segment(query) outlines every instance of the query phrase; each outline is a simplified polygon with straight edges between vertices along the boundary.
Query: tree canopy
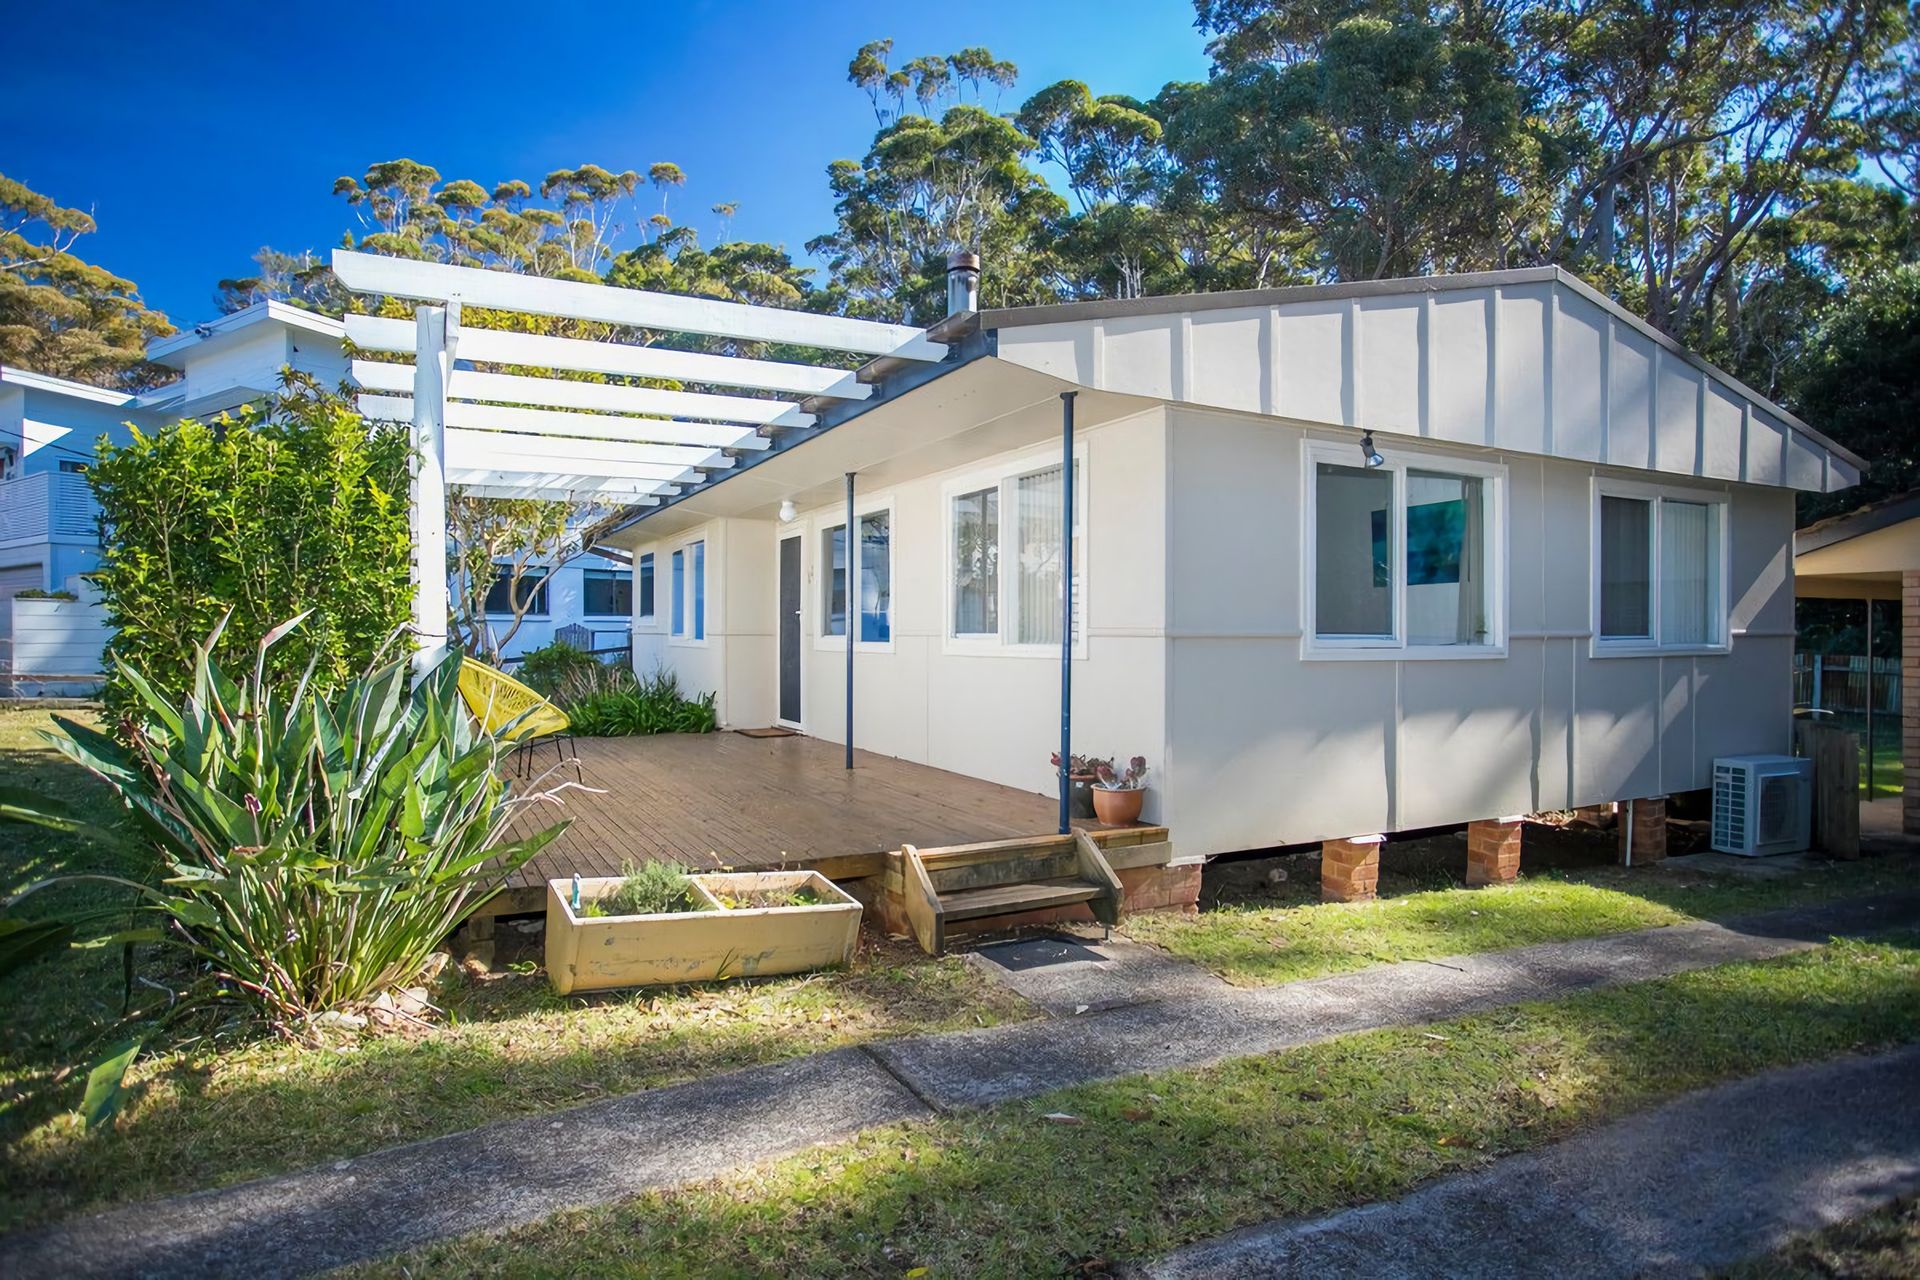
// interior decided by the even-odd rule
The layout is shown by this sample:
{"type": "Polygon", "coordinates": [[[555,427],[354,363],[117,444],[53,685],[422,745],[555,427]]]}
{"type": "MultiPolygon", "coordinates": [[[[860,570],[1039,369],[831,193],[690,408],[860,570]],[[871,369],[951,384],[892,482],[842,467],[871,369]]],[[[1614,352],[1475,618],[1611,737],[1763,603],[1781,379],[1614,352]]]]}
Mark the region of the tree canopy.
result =
{"type": "Polygon", "coordinates": [[[147,341],[174,331],[164,314],[145,307],[134,284],[74,254],[76,242],[97,229],[92,215],[66,206],[0,173],[0,362],[55,376],[106,386],[136,388],[154,379],[156,371],[144,360],[147,341]]]}

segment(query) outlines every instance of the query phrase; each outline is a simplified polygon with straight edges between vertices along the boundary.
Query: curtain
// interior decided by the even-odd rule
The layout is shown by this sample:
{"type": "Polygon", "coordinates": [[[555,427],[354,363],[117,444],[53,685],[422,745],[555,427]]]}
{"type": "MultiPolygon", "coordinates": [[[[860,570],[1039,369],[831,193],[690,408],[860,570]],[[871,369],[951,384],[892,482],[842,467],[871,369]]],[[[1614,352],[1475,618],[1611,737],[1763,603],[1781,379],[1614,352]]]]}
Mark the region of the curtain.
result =
{"type": "Polygon", "coordinates": [[[1661,503],[1660,574],[1661,592],[1660,639],[1663,644],[1711,644],[1718,639],[1711,633],[1712,599],[1716,592],[1712,538],[1713,513],[1710,505],[1666,500],[1661,503]]]}
{"type": "Polygon", "coordinates": [[[1016,643],[1059,645],[1063,556],[1062,525],[1063,507],[1062,468],[1056,467],[1016,479],[1017,596],[1018,596],[1016,643]]]}
{"type": "Polygon", "coordinates": [[[1603,495],[1601,499],[1600,556],[1600,625],[1602,638],[1651,638],[1650,556],[1652,504],[1646,500],[1603,495]]]}

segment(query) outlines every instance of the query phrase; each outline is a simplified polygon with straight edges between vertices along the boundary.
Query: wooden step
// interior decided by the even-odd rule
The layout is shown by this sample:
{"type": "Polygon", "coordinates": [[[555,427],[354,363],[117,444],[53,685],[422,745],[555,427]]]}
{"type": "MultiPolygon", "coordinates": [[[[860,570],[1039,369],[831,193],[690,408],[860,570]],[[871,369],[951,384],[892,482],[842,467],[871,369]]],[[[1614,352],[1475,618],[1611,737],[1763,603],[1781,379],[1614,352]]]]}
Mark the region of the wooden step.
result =
{"type": "Polygon", "coordinates": [[[1036,882],[1001,884],[943,893],[938,896],[942,913],[947,920],[955,921],[1049,909],[1089,901],[1105,892],[1104,887],[1069,878],[1036,882]]]}
{"type": "Polygon", "coordinates": [[[947,923],[1040,911],[1087,903],[1095,919],[1110,927],[1119,921],[1124,887],[1094,841],[1082,830],[1065,837],[1047,836],[923,852],[904,844],[898,856],[901,902],[911,930],[920,945],[932,955],[944,954],[947,923]]]}

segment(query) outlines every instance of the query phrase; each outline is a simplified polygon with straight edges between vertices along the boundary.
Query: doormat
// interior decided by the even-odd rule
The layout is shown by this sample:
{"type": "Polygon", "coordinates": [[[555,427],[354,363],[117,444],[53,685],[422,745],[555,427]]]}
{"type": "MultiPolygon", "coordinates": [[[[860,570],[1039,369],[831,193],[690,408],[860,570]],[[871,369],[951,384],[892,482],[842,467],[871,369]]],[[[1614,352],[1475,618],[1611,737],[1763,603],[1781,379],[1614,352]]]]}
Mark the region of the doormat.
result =
{"type": "Polygon", "coordinates": [[[741,736],[752,738],[776,738],[790,736],[796,736],[796,731],[788,728],[777,726],[770,726],[761,728],[743,729],[735,731],[741,736]]]}

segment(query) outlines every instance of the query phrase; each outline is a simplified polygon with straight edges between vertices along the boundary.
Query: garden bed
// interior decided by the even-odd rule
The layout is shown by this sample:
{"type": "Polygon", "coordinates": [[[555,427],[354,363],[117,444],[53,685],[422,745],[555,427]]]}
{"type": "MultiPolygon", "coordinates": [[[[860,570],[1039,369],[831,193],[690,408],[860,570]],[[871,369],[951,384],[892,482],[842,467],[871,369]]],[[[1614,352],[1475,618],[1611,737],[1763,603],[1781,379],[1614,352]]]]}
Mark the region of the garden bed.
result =
{"type": "Polygon", "coordinates": [[[550,982],[558,993],[796,973],[849,963],[856,944],[862,909],[858,902],[813,870],[703,874],[686,877],[690,899],[686,910],[620,915],[593,914],[593,903],[618,891],[629,877],[579,879],[580,909],[575,910],[573,880],[549,880],[545,962],[550,982]]]}

